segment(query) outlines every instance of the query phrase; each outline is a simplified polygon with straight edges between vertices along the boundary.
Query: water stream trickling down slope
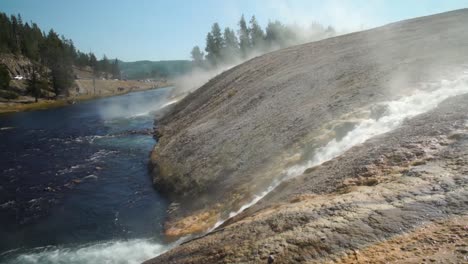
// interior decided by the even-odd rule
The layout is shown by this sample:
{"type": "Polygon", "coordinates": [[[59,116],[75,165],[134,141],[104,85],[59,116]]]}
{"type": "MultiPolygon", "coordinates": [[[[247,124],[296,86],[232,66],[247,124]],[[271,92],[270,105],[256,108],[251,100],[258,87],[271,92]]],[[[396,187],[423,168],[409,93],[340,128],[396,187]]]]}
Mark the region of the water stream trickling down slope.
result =
{"type": "Polygon", "coordinates": [[[468,71],[464,71],[458,78],[451,80],[444,80],[437,82],[422,84],[425,89],[415,90],[411,95],[402,97],[397,100],[379,103],[378,105],[386,111],[381,117],[365,119],[358,124],[340,140],[333,139],[324,146],[316,150],[315,154],[311,159],[304,162],[285,169],[279,179],[275,181],[264,191],[256,196],[248,203],[241,206],[239,210],[231,212],[227,219],[220,220],[209,230],[211,231],[215,229],[231,218],[239,214],[246,209],[254,205],[277,187],[284,181],[298,176],[304,173],[306,169],[316,166],[339,156],[354,146],[360,144],[373,137],[390,131],[396,128],[405,120],[426,112],[437,107],[438,104],[448,98],[463,94],[468,93],[468,71]]]}

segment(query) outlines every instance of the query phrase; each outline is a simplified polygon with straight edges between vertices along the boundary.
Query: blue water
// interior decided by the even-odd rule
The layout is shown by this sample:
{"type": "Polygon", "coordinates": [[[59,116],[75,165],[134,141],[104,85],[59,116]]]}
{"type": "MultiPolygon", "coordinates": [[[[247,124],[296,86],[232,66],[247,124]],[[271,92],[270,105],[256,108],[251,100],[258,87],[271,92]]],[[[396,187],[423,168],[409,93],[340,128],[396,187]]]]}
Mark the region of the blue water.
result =
{"type": "Polygon", "coordinates": [[[163,229],[161,224],[166,216],[167,201],[154,190],[148,170],[149,153],[155,142],[151,134],[154,120],[151,111],[159,109],[167,100],[171,88],[159,89],[88,101],[74,105],[47,110],[0,115],[0,244],[0,262],[23,263],[114,263],[117,259],[123,263],[136,263],[154,255],[164,248],[160,240],[163,229]]]}

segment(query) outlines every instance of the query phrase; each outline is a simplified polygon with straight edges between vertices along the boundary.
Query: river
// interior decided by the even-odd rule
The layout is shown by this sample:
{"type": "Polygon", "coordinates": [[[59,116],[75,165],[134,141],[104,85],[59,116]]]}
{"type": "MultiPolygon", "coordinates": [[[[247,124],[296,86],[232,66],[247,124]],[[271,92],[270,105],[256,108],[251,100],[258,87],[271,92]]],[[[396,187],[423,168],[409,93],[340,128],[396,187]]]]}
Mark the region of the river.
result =
{"type": "Polygon", "coordinates": [[[161,108],[167,101],[171,88],[152,90],[93,100],[69,106],[39,111],[0,115],[0,253],[0,262],[13,263],[138,263],[156,255],[165,249],[162,239],[163,225],[168,202],[154,190],[148,170],[149,153],[155,142],[151,134],[153,123],[152,111],[161,108]]]}

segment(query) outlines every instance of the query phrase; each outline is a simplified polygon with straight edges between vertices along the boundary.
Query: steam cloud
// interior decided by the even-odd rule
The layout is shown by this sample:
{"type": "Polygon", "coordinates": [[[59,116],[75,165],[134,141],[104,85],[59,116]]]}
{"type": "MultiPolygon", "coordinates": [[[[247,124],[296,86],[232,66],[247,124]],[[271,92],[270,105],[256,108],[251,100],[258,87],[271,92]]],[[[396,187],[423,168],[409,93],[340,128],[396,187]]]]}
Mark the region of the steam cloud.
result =
{"type": "MultiPolygon", "coordinates": [[[[336,0],[328,1],[325,3],[315,3],[303,2],[299,3],[283,0],[275,0],[252,4],[259,5],[256,9],[263,10],[272,15],[273,20],[278,20],[293,34],[282,35],[279,42],[272,45],[261,45],[257,47],[244,57],[225,54],[230,59],[223,62],[214,67],[196,67],[189,73],[173,80],[175,86],[172,97],[180,99],[188,93],[192,92],[197,89],[217,75],[229,69],[254,57],[286,47],[302,44],[356,31],[365,29],[379,24],[375,10],[384,9],[379,2],[366,3],[363,5],[351,5],[346,1],[336,0]],[[316,21],[331,25],[328,27],[324,26],[316,21]]],[[[239,7],[230,5],[225,16],[231,17],[240,18],[239,7]]]]}

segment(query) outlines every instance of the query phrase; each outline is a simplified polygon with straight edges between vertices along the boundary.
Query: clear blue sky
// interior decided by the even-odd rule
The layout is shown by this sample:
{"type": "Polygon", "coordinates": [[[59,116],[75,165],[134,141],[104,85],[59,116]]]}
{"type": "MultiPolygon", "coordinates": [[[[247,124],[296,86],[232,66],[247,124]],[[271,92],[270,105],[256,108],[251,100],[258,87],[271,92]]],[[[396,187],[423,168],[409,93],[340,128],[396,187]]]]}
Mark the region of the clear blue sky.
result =
{"type": "Polygon", "coordinates": [[[213,22],[219,22],[222,27],[236,27],[240,15],[245,14],[247,18],[254,14],[263,27],[268,21],[277,19],[285,23],[308,24],[315,21],[325,25],[331,25],[340,30],[352,30],[372,27],[403,19],[468,7],[468,0],[357,0],[333,0],[329,1],[325,0],[201,0],[0,0],[0,11],[10,14],[21,14],[24,21],[34,21],[43,29],[47,31],[51,28],[71,39],[79,49],[86,52],[93,51],[99,58],[104,54],[111,58],[117,57],[125,61],[144,60],[157,60],[188,59],[191,48],[195,45],[204,46],[204,39],[213,22]]]}

